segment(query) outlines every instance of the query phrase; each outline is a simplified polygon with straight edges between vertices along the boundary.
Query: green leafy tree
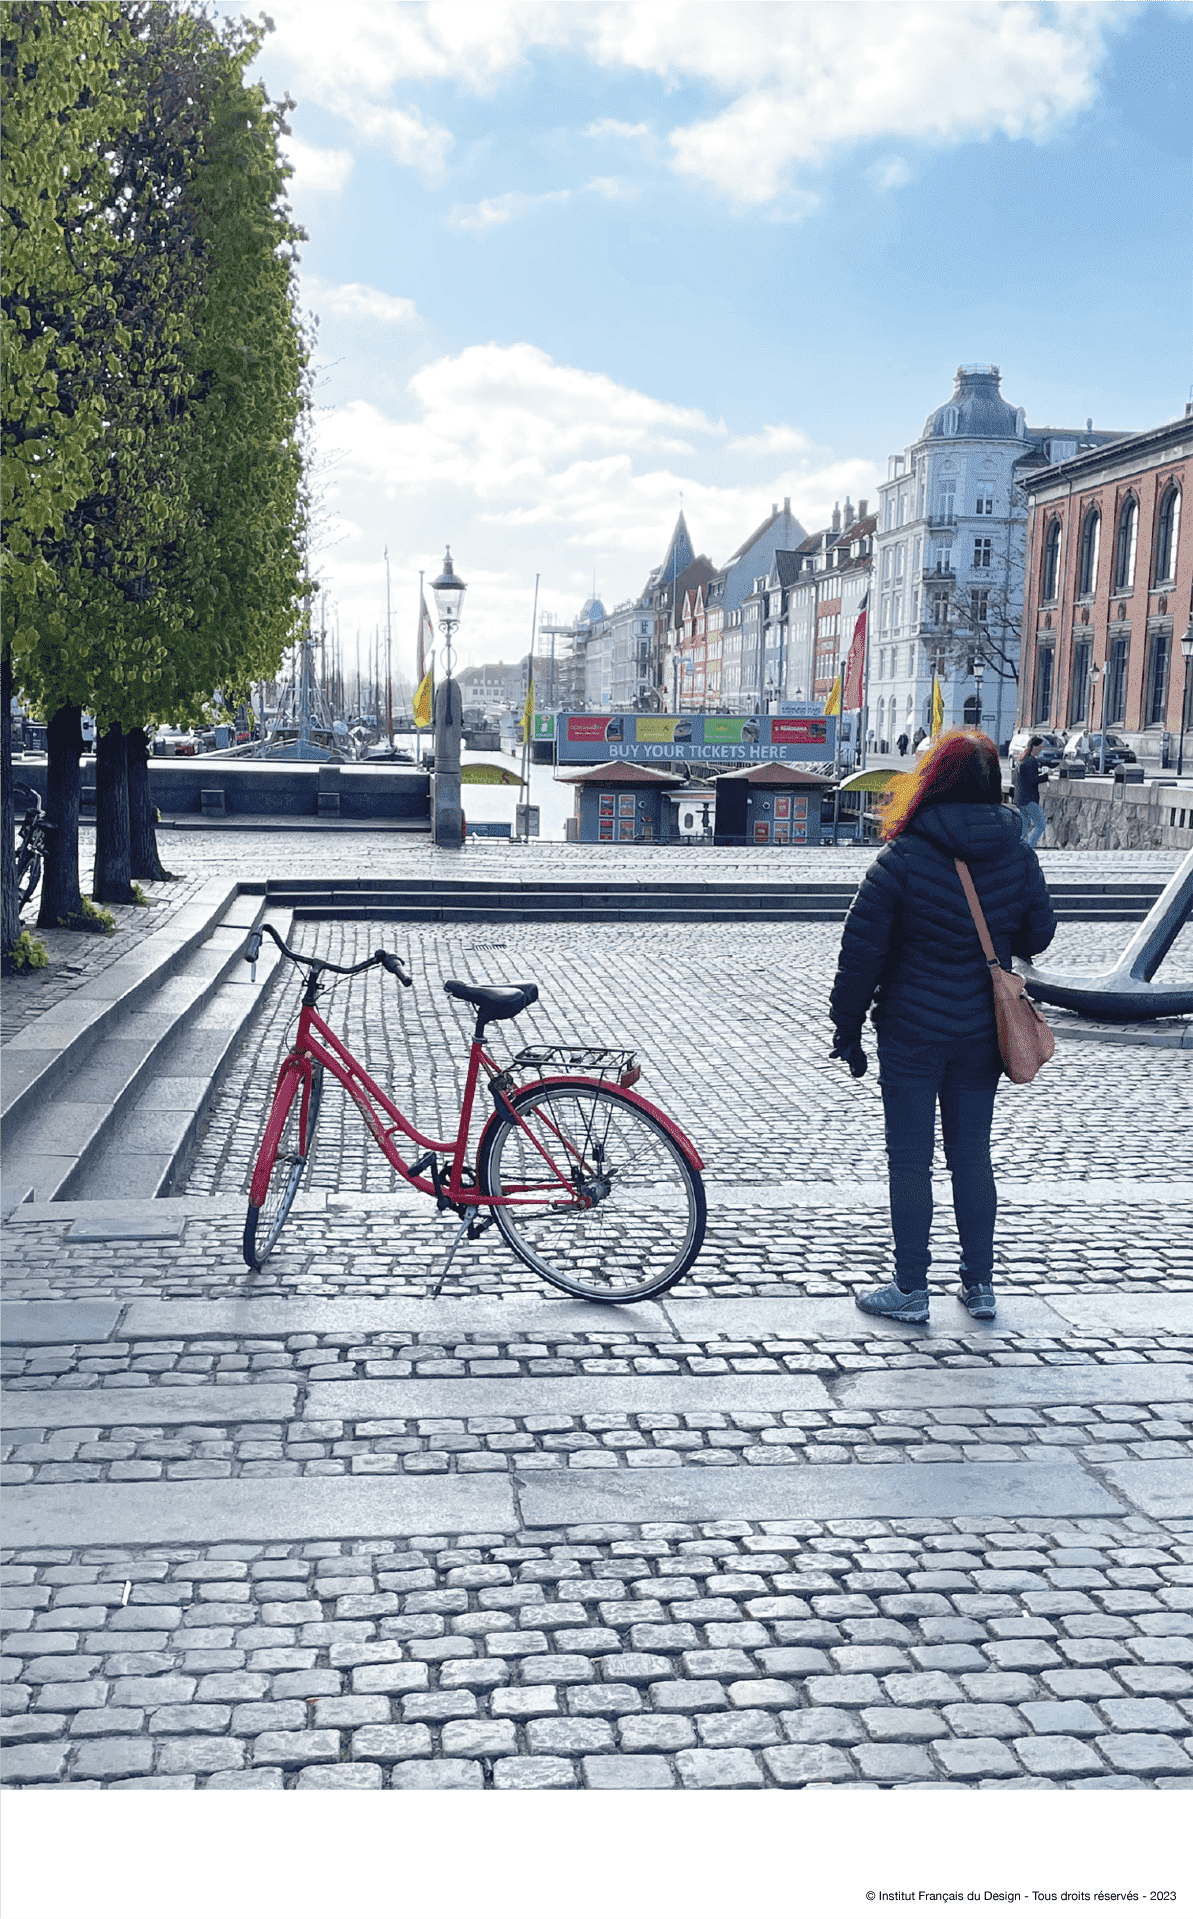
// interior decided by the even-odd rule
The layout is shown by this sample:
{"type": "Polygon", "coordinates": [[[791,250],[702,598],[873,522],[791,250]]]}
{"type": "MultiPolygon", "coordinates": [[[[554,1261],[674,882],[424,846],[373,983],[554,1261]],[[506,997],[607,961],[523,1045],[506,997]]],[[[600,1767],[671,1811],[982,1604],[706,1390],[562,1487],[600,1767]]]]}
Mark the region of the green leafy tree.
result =
{"type": "MultiPolygon", "coordinates": [[[[0,471],[3,523],[0,617],[0,691],[7,720],[13,686],[30,681],[29,662],[43,650],[64,660],[69,650],[65,625],[55,601],[54,543],[63,537],[68,516],[94,485],[94,461],[103,426],[103,399],[90,373],[83,318],[102,294],[107,241],[96,167],[105,142],[130,116],[116,80],[124,29],[117,4],[4,0],[0,7],[0,89],[3,93],[0,150],[0,390],[0,471]]],[[[0,872],[3,916],[0,956],[12,952],[18,929],[13,850],[14,816],[9,728],[5,726],[0,756],[0,872]]],[[[66,918],[82,911],[77,872],[77,748],[74,775],[75,864],[48,860],[47,880],[66,918]]],[[[56,704],[71,706],[69,686],[56,704]]]]}

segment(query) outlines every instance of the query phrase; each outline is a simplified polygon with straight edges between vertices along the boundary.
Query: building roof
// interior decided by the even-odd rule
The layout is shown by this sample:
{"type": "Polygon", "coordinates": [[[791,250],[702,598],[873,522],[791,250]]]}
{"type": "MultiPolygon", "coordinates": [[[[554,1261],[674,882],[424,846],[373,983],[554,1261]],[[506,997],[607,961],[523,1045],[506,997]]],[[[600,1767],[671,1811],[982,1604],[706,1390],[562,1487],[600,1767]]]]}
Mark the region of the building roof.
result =
{"type": "Polygon", "coordinates": [[[1001,397],[999,367],[990,366],[958,366],[952,398],[929,413],[923,431],[923,438],[949,437],[999,439],[1023,439],[1024,415],[1001,397]],[[955,412],[956,422],[951,431],[947,430],[947,414],[955,412]]]}
{"type": "Polygon", "coordinates": [[[790,512],[789,501],[785,501],[782,509],[774,507],[771,512],[732,553],[725,565],[726,572],[736,563],[743,559],[779,519],[789,519],[796,531],[802,534],[804,530],[798,520],[790,512]]]}
{"type": "Polygon", "coordinates": [[[608,762],[594,768],[585,768],[573,774],[564,775],[556,774],[556,780],[560,783],[587,784],[610,784],[617,783],[653,786],[683,784],[682,777],[652,767],[621,760],[608,762]]]}
{"type": "Polygon", "coordinates": [[[796,787],[801,786],[822,788],[834,784],[831,778],[809,772],[798,766],[783,762],[769,762],[718,775],[716,779],[743,781],[750,785],[785,787],[796,787]]]}
{"type": "Polygon", "coordinates": [[[1136,434],[1124,435],[1093,448],[1084,449],[1068,460],[1043,468],[1024,477],[1023,484],[1029,497],[1056,487],[1069,488],[1073,483],[1095,485],[1103,472],[1124,467],[1128,470],[1162,464],[1193,445],[1193,411],[1187,411],[1182,417],[1136,434]]]}

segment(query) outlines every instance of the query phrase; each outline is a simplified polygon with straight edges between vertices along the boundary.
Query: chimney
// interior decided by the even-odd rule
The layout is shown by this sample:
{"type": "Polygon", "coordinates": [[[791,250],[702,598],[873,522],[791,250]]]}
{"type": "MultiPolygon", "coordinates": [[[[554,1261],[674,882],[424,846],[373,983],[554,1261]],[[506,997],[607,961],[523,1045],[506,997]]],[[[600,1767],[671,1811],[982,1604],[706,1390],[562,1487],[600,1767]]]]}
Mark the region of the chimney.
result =
{"type": "Polygon", "coordinates": [[[832,515],[831,524],[833,534],[839,534],[841,530],[841,516],[839,503],[835,503],[832,515]]]}
{"type": "Polygon", "coordinates": [[[843,524],[847,528],[853,524],[855,516],[853,505],[847,495],[844,508],[844,517],[843,524]]]}
{"type": "Polygon", "coordinates": [[[776,516],[778,512],[777,503],[772,503],[770,508],[772,518],[776,516]]]}
{"type": "Polygon", "coordinates": [[[867,515],[867,509],[868,503],[866,499],[862,498],[858,503],[857,516],[859,520],[864,519],[867,515]]]}
{"type": "Polygon", "coordinates": [[[1086,432],[1092,431],[1093,427],[1093,422],[1092,417],[1087,417],[1086,428],[1086,432]]]}
{"type": "Polygon", "coordinates": [[[790,496],[784,496],[783,509],[785,515],[790,516],[790,496]]]}

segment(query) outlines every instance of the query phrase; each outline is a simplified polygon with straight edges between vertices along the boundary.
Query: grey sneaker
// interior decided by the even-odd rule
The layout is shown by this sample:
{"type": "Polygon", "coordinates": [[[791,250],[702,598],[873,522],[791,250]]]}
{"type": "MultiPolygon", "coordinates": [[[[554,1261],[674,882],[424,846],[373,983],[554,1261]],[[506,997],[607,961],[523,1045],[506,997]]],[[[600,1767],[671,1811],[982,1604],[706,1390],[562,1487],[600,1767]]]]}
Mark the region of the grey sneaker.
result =
{"type": "Polygon", "coordinates": [[[855,1304],[862,1312],[875,1316],[885,1316],[901,1322],[925,1324],[929,1321],[929,1298],[927,1289],[909,1293],[900,1291],[893,1282],[871,1293],[855,1295],[855,1304]]]}
{"type": "Polygon", "coordinates": [[[973,1318],[981,1320],[993,1320],[996,1316],[996,1303],[992,1283],[978,1283],[968,1287],[963,1281],[958,1290],[957,1296],[973,1318]]]}

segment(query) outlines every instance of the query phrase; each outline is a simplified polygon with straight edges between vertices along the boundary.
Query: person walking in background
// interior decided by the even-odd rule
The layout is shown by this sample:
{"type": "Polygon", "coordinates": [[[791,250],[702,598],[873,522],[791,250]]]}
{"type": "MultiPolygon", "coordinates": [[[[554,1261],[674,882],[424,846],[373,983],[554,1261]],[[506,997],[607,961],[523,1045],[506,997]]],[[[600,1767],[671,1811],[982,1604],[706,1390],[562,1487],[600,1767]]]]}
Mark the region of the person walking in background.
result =
{"type": "Polygon", "coordinates": [[[900,735],[896,743],[900,757],[905,757],[909,742],[906,732],[904,731],[900,735]]]}
{"type": "Polygon", "coordinates": [[[994,1318],[993,1245],[997,1198],[989,1150],[994,1101],[1002,1071],[989,972],[954,860],[968,864],[1000,965],[1009,969],[1013,954],[1029,959],[1050,945],[1057,924],[1036,855],[1023,838],[1015,815],[1001,804],[1001,771],[994,741],[974,730],[944,732],[913,772],[898,775],[883,804],[884,849],[867,871],[847,917],[830,1004],[835,1039],[830,1057],[846,1060],[855,1078],[867,1071],[861,1028],[873,1000],[884,1116],[895,1265],[894,1281],[855,1300],[864,1313],[927,1324],[935,1116],[938,1103],[961,1251],[959,1298],[974,1318],[994,1318]]]}
{"type": "Polygon", "coordinates": [[[1039,797],[1040,782],[1048,780],[1048,772],[1039,764],[1038,753],[1044,742],[1040,736],[1032,735],[1026,751],[1018,761],[1015,777],[1015,799],[1023,821],[1022,830],[1023,838],[1030,849],[1035,850],[1046,829],[1047,821],[1039,797]]]}

